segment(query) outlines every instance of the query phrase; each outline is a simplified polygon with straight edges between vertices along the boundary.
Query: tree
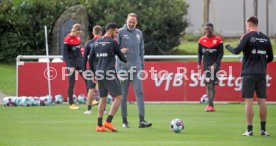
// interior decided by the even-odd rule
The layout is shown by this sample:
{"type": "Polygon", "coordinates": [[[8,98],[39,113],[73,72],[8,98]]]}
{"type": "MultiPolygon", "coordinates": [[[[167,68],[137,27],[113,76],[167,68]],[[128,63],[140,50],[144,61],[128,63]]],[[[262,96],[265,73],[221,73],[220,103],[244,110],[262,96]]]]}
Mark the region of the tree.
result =
{"type": "Polygon", "coordinates": [[[98,24],[103,26],[109,22],[116,22],[122,26],[125,22],[128,13],[135,12],[138,16],[139,22],[138,27],[142,30],[144,34],[145,44],[145,54],[170,54],[172,49],[180,44],[180,39],[183,35],[186,28],[188,24],[185,16],[187,12],[188,5],[182,0],[110,0],[106,1],[96,0],[87,0],[85,3],[88,9],[90,24],[90,31],[94,24],[95,25],[98,24]]]}
{"type": "Polygon", "coordinates": [[[180,44],[180,38],[182,37],[187,26],[187,21],[185,17],[188,6],[184,0],[46,0],[0,0],[0,63],[14,63],[17,55],[38,55],[45,54],[44,25],[47,25],[48,28],[49,44],[51,44],[52,30],[56,20],[68,7],[78,4],[83,4],[87,9],[89,16],[89,30],[91,30],[94,25],[98,24],[104,26],[109,22],[115,22],[122,26],[124,25],[128,13],[135,12],[138,16],[139,21],[138,28],[142,30],[144,34],[145,44],[145,54],[170,54],[171,50],[180,44]]]}
{"type": "Polygon", "coordinates": [[[49,0],[45,1],[37,0],[13,0],[15,1],[7,0],[0,1],[0,45],[0,63],[15,63],[15,58],[19,55],[36,55],[45,54],[44,24],[48,26],[48,36],[52,37],[51,34],[52,28],[56,20],[65,9],[66,7],[63,1],[49,0]]]}

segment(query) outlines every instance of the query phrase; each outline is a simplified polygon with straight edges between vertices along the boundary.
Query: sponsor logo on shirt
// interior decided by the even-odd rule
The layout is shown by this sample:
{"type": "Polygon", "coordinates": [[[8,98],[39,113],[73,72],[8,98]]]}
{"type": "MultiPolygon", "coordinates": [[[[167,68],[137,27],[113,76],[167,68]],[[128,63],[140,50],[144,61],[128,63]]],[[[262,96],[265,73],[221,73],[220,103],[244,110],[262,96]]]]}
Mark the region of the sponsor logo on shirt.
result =
{"type": "Polygon", "coordinates": [[[259,50],[253,49],[252,52],[252,54],[256,54],[265,55],[267,54],[267,52],[263,50],[259,50]]]}
{"type": "Polygon", "coordinates": [[[269,41],[268,40],[264,38],[259,38],[251,37],[250,40],[250,42],[255,43],[253,42],[259,41],[261,43],[269,41]]]}
{"type": "Polygon", "coordinates": [[[207,53],[205,52],[213,53],[217,51],[217,49],[209,48],[203,48],[202,51],[202,53],[207,53]]]}
{"type": "Polygon", "coordinates": [[[213,40],[212,42],[213,44],[217,44],[218,41],[217,40],[213,40]]]}
{"type": "Polygon", "coordinates": [[[108,53],[96,53],[96,57],[108,57],[108,53]]]}

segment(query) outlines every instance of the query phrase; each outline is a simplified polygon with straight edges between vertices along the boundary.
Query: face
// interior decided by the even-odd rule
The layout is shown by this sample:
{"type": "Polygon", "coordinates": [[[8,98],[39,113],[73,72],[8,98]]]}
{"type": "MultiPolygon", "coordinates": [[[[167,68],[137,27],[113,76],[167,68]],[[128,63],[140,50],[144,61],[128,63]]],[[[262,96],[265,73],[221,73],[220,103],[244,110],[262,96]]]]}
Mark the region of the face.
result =
{"type": "Polygon", "coordinates": [[[133,29],[136,28],[137,22],[138,22],[136,17],[130,16],[129,16],[126,21],[127,25],[129,29],[133,29]]]}
{"type": "Polygon", "coordinates": [[[76,36],[74,37],[80,36],[80,35],[82,31],[73,31],[73,36],[76,36]]]}
{"type": "Polygon", "coordinates": [[[213,28],[209,26],[205,26],[204,31],[205,29],[205,34],[209,37],[213,36],[213,28]]]}
{"type": "Polygon", "coordinates": [[[118,28],[110,30],[113,32],[111,32],[111,36],[113,39],[117,38],[118,32],[118,28]]]}

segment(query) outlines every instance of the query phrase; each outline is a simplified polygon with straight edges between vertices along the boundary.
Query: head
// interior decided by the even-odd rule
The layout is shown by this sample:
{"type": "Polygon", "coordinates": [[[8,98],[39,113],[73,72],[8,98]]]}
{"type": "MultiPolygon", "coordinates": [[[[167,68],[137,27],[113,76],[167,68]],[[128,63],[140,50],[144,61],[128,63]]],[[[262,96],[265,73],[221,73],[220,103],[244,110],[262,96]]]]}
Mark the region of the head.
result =
{"type": "Polygon", "coordinates": [[[73,25],[71,31],[71,35],[74,36],[79,36],[80,35],[82,31],[81,28],[81,24],[77,23],[73,25]]]}
{"type": "Polygon", "coordinates": [[[214,28],[212,23],[207,23],[204,28],[205,33],[208,37],[212,37],[213,35],[214,28]]]}
{"type": "Polygon", "coordinates": [[[108,23],[105,28],[106,32],[106,35],[109,36],[114,39],[117,38],[118,32],[118,25],[115,23],[108,23]]]}
{"type": "Polygon", "coordinates": [[[246,28],[247,32],[252,31],[256,31],[258,28],[258,18],[256,16],[253,16],[249,17],[246,21],[246,28]]]}
{"type": "Polygon", "coordinates": [[[132,30],[135,29],[138,22],[138,20],[136,19],[138,19],[136,14],[135,13],[132,13],[128,14],[128,16],[126,22],[128,29],[132,30]]]}
{"type": "Polygon", "coordinates": [[[96,35],[97,36],[101,36],[102,34],[102,27],[99,25],[97,25],[93,27],[93,32],[92,32],[95,38],[96,35]]]}

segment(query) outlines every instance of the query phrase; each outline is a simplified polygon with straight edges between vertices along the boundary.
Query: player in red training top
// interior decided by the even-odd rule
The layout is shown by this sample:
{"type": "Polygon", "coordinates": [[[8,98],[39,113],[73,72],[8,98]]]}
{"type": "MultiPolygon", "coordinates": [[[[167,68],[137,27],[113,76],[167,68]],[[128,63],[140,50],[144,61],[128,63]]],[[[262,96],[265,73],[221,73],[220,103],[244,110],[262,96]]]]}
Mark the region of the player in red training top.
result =
{"type": "Polygon", "coordinates": [[[206,112],[214,112],[215,110],[213,103],[214,98],[215,94],[215,87],[218,83],[217,73],[220,69],[221,61],[223,57],[224,52],[223,47],[223,42],[222,38],[218,36],[213,33],[214,29],[212,23],[207,23],[204,28],[205,32],[206,35],[202,37],[199,39],[198,52],[198,69],[202,68],[201,67],[202,57],[203,55],[203,66],[205,78],[205,82],[207,89],[207,95],[209,99],[207,107],[205,109],[206,112]]]}

